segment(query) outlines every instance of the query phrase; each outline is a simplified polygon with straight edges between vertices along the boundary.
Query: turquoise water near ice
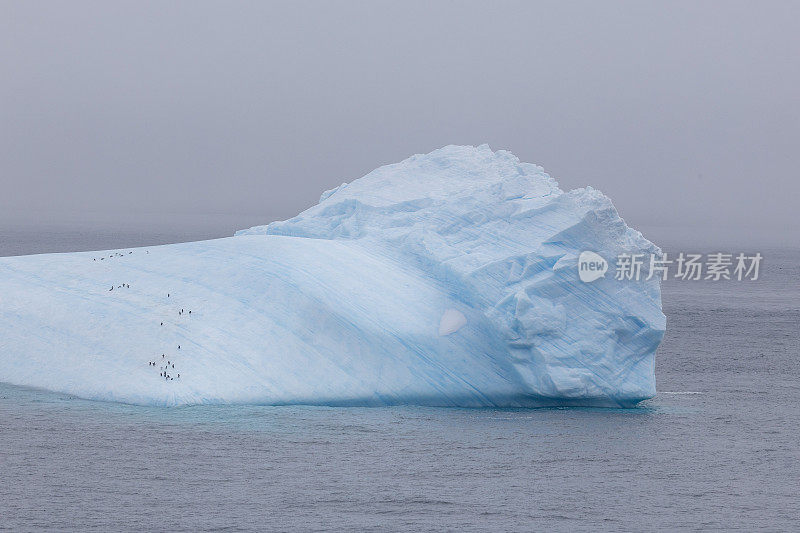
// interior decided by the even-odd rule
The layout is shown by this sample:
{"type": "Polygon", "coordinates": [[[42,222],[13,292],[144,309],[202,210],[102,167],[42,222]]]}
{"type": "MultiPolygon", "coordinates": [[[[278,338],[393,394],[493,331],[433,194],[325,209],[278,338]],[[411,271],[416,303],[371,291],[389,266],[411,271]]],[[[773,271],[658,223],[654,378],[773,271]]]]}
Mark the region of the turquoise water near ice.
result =
{"type": "MultiPolygon", "coordinates": [[[[761,250],[765,257],[762,278],[756,282],[666,282],[662,291],[668,331],[657,355],[657,396],[634,409],[542,409],[534,410],[224,406],[150,408],[82,400],[60,394],[0,385],[0,529],[205,531],[212,530],[460,530],[464,531],[746,529],[797,530],[800,526],[800,500],[797,496],[800,401],[800,251],[761,250]]],[[[20,250],[4,248],[0,256],[20,250]]]]}

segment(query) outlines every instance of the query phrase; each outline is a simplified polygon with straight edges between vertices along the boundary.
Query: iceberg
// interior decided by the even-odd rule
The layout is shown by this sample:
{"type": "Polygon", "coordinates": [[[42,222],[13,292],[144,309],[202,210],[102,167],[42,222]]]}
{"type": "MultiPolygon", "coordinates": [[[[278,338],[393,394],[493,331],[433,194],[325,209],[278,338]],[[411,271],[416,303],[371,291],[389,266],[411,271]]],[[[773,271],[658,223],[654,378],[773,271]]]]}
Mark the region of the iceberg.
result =
{"type": "Polygon", "coordinates": [[[623,253],[660,254],[660,250],[622,220],[609,199],[590,187],[564,192],[540,166],[521,162],[513,154],[483,146],[449,146],[386,166],[322,194],[319,203],[291,219],[239,231],[235,236],[214,240],[111,251],[52,254],[0,258],[0,381],[72,394],[83,398],[162,406],[214,403],[292,404],[381,406],[403,404],[474,407],[531,407],[563,405],[629,407],[655,394],[654,358],[665,329],[658,278],[620,279],[605,271],[590,283],[579,280],[578,258],[585,250],[609,261],[623,253]]]}

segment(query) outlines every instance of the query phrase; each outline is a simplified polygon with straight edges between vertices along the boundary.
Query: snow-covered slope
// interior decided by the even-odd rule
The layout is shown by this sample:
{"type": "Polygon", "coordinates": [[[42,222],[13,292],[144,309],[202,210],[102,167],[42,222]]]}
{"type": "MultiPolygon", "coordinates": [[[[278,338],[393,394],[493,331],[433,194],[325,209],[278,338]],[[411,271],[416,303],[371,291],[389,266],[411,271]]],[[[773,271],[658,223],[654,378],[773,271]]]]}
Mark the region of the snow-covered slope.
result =
{"type": "Polygon", "coordinates": [[[0,381],[51,389],[90,398],[163,405],[215,402],[298,403],[344,405],[420,404],[474,406],[600,405],[627,406],[655,394],[654,353],[665,330],[658,281],[617,281],[610,275],[591,283],[579,282],[576,265],[579,252],[591,249],[610,259],[623,252],[658,253],[658,249],[624,224],[607,198],[590,188],[563,193],[541,168],[485,147],[450,146],[378,169],[358,180],[323,194],[320,203],[290,220],[245,230],[225,239],[128,250],[0,258],[0,381]]]}

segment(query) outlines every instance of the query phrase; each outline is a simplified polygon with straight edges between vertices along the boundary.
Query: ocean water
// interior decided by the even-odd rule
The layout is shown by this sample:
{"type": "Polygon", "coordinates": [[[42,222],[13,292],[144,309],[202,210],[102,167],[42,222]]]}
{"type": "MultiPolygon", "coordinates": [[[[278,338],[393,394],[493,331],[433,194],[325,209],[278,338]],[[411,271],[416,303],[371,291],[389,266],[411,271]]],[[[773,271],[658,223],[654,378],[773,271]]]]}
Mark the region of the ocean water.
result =
{"type": "MultiPolygon", "coordinates": [[[[0,384],[0,529],[20,530],[321,531],[357,530],[474,531],[632,531],[730,529],[783,531],[800,530],[800,332],[800,250],[760,250],[765,257],[760,280],[737,282],[664,282],[663,301],[669,328],[657,356],[658,395],[634,409],[542,409],[534,410],[397,408],[341,408],[234,406],[151,408],[87,401],[64,395],[0,384]]],[[[21,235],[4,233],[0,255],[171,242],[169,235],[131,237],[124,243],[90,233],[21,235]]]]}

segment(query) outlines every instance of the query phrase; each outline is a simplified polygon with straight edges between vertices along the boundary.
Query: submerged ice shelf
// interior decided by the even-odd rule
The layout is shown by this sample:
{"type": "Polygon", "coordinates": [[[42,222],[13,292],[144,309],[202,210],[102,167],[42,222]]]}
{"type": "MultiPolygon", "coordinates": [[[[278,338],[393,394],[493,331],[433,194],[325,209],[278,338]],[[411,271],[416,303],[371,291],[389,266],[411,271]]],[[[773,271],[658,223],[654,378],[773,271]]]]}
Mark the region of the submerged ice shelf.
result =
{"type": "Polygon", "coordinates": [[[658,253],[659,249],[624,224],[608,198],[590,188],[563,192],[541,168],[485,146],[450,146],[377,169],[364,177],[324,193],[319,204],[289,220],[243,230],[225,239],[125,250],[0,258],[0,381],[64,392],[87,398],[159,405],[234,403],[349,405],[411,404],[453,406],[632,405],[655,394],[654,355],[665,328],[658,280],[615,280],[612,274],[587,284],[578,280],[577,257],[587,249],[611,259],[621,253],[658,253]]]}

